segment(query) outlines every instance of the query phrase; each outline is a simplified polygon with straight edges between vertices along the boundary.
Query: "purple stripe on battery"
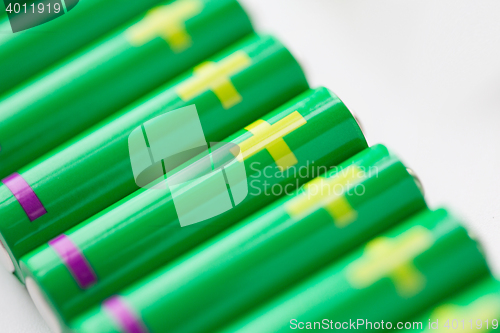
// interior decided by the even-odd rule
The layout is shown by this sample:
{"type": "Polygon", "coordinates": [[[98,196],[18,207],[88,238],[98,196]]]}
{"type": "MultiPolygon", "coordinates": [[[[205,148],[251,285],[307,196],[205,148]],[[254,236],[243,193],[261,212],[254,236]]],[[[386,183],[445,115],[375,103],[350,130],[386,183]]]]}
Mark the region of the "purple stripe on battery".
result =
{"type": "Polygon", "coordinates": [[[2,182],[13,194],[27,215],[31,222],[47,213],[45,208],[33,190],[20,174],[14,172],[13,174],[3,179],[2,182]]]}
{"type": "Polygon", "coordinates": [[[121,297],[117,296],[113,296],[105,301],[103,305],[108,312],[114,319],[125,333],[147,333],[148,331],[145,326],[142,322],[134,313],[128,306],[121,297]]]}
{"type": "Polygon", "coordinates": [[[81,288],[86,289],[97,282],[97,277],[90,265],[78,247],[72,242],[70,238],[65,235],[61,235],[47,243],[55,250],[55,252],[58,254],[81,288]]]}

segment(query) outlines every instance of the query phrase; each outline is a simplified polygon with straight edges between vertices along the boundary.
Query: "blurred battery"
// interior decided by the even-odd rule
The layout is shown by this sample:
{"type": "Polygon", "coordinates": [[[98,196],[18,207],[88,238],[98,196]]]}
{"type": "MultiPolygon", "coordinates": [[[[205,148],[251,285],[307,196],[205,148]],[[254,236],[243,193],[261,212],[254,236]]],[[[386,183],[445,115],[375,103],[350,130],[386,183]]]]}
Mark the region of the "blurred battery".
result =
{"type": "MultiPolygon", "coordinates": [[[[78,2],[76,6],[65,15],[39,26],[33,27],[28,30],[13,33],[11,25],[6,15],[4,1],[0,6],[0,51],[0,96],[4,93],[43,70],[68,56],[74,52],[97,39],[148,9],[165,1],[163,0],[143,0],[139,1],[119,0],[86,0],[78,2]]],[[[39,12],[38,3],[36,9],[28,5],[27,10],[39,12]]],[[[68,3],[74,4],[78,1],[72,0],[68,3]]]]}
{"type": "MultiPolygon", "coordinates": [[[[7,14],[5,5],[3,1],[0,1],[0,22],[3,22],[4,19],[7,18],[7,14]]],[[[8,31],[4,31],[0,30],[0,34],[2,32],[6,32],[8,31]]]]}
{"type": "Polygon", "coordinates": [[[8,177],[0,187],[0,239],[11,256],[18,276],[22,278],[17,263],[20,257],[138,189],[131,166],[128,144],[128,137],[134,129],[150,119],[176,109],[194,104],[197,109],[202,128],[208,142],[216,142],[221,140],[307,89],[307,83],[301,68],[290,53],[280,42],[269,36],[251,36],[167,86],[147,97],[93,128],[86,133],[61,147],[36,164],[8,177]]]}
{"type": "Polygon", "coordinates": [[[247,16],[236,0],[180,0],[151,10],[136,22],[115,32],[108,37],[25,84],[4,97],[0,102],[0,178],[10,174],[79,133],[117,111],[218,51],[252,32],[252,28],[247,16]]]}
{"type": "Polygon", "coordinates": [[[490,276],[466,289],[462,292],[455,296],[450,298],[434,307],[421,316],[416,317],[404,328],[413,333],[433,330],[440,331],[466,331],[489,332],[495,331],[499,328],[500,312],[500,283],[490,276]]]}
{"type": "MultiPolygon", "coordinates": [[[[378,145],[367,149],[346,161],[326,174],[306,184],[304,190],[294,197],[281,200],[245,220],[184,257],[135,285],[119,296],[136,312],[149,332],[161,332],[163,327],[168,327],[168,332],[187,332],[216,331],[228,322],[301,280],[392,225],[424,208],[425,204],[424,198],[413,177],[407,172],[406,167],[383,146],[378,145]],[[164,316],[173,312],[174,316],[164,316]]],[[[120,321],[103,313],[96,315],[99,319],[90,318],[88,323],[77,324],[77,332],[90,332],[98,327],[100,332],[119,331],[120,321]]],[[[103,308],[109,307],[110,303],[106,301],[103,308]]]]}
{"type": "MultiPolygon", "coordinates": [[[[231,325],[222,332],[282,332],[317,322],[328,325],[328,329],[342,329],[342,325],[368,331],[382,330],[382,319],[386,329],[396,329],[392,325],[400,321],[414,316],[438,301],[453,294],[488,274],[487,264],[476,242],[470,238],[466,230],[444,208],[436,211],[425,211],[379,237],[373,239],[360,249],[340,262],[331,266],[231,325]]],[[[134,305],[135,299],[128,302],[134,305]]]]}
{"type": "MultiPolygon", "coordinates": [[[[249,192],[243,201],[224,213],[193,225],[181,227],[178,200],[167,190],[152,189],[135,193],[104,214],[100,214],[68,231],[54,242],[69,242],[81,255],[94,278],[85,284],[85,275],[63,261],[62,257],[52,241],[24,257],[21,262],[23,274],[42,290],[54,312],[67,323],[77,315],[203,242],[210,237],[285,194],[292,194],[297,186],[366,148],[366,142],[356,121],[338,97],[323,87],[304,93],[225,140],[239,146],[241,150],[236,164],[245,163],[246,177],[240,181],[248,184],[249,192]],[[278,194],[277,187],[282,189],[278,194]]],[[[209,209],[208,205],[216,205],[216,199],[220,194],[216,189],[216,174],[197,182],[193,182],[183,185],[181,196],[192,204],[190,214],[199,207],[209,209]],[[194,203],[201,193],[201,200],[194,203]]],[[[424,205],[417,192],[411,192],[411,184],[407,184],[410,193],[397,202],[407,202],[413,195],[413,207],[409,203],[406,208],[411,211],[424,205]]],[[[233,175],[235,165],[225,167],[226,175],[233,175]]],[[[167,181],[171,184],[175,175],[167,177],[167,181]]],[[[238,188],[241,184],[232,184],[232,189],[238,188]]],[[[181,174],[189,171],[188,166],[181,174]]]]}

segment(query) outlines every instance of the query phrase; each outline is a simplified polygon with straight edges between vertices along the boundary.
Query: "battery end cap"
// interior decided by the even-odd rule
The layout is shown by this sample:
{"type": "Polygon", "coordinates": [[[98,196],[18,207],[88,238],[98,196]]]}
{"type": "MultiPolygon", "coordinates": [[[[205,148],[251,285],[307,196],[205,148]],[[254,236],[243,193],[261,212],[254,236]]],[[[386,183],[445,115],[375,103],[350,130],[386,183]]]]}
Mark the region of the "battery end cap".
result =
{"type": "Polygon", "coordinates": [[[55,333],[62,333],[62,328],[57,317],[47,302],[41,290],[35,281],[31,277],[27,277],[25,282],[27,290],[35,305],[40,314],[45,321],[51,331],[55,333]]]}
{"type": "Polygon", "coordinates": [[[15,271],[15,267],[13,262],[9,254],[1,241],[0,242],[0,262],[6,269],[8,271],[11,273],[14,273],[15,271]]]}

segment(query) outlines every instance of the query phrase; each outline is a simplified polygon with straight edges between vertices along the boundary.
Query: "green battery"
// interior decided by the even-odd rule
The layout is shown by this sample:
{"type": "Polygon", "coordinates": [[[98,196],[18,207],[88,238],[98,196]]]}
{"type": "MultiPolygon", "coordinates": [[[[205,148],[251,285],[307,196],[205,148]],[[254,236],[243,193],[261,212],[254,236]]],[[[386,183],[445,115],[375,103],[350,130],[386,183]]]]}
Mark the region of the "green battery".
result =
{"type": "MultiPolygon", "coordinates": [[[[7,18],[7,14],[4,2],[0,2],[0,22],[3,22],[4,19],[7,18]]],[[[8,32],[6,31],[0,31],[1,32],[8,32]]]]}
{"type": "MultiPolygon", "coordinates": [[[[121,294],[120,299],[132,308],[148,332],[186,332],[217,331],[229,321],[335,260],[381,231],[425,207],[425,200],[412,175],[408,173],[405,166],[382,145],[377,145],[349,158],[338,167],[306,184],[305,189],[293,197],[286,197],[243,221],[177,261],[148,277],[121,294]]],[[[122,323],[107,312],[101,313],[97,310],[98,314],[91,314],[75,326],[77,332],[120,332],[122,323]]],[[[108,299],[103,305],[106,309],[110,304],[108,299]]]]}
{"type": "Polygon", "coordinates": [[[464,287],[488,274],[487,264],[476,242],[470,238],[466,230],[444,208],[434,211],[426,210],[384,234],[373,239],[360,249],[345,258],[340,262],[329,267],[229,326],[222,332],[282,332],[301,327],[321,327],[331,329],[353,328],[368,331],[384,329],[394,329],[399,321],[410,318],[442,299],[460,290],[464,287]]]}
{"type": "Polygon", "coordinates": [[[55,147],[163,84],[193,66],[252,32],[251,24],[246,14],[236,0],[178,0],[155,8],[130,25],[113,33],[108,37],[38,77],[34,78],[5,96],[0,102],[0,177],[4,177],[36,159],[55,147]]]}
{"type": "MultiPolygon", "coordinates": [[[[164,1],[161,0],[145,0],[139,1],[117,0],[91,0],[79,1],[72,0],[67,2],[77,5],[66,9],[68,13],[42,25],[23,31],[13,33],[11,25],[5,11],[4,2],[0,7],[0,50],[0,96],[6,92],[31,77],[68,56],[84,46],[130,20],[142,12],[164,1]]],[[[28,6],[26,10],[33,11],[32,7],[28,6]]],[[[37,3],[36,11],[40,10],[37,3]]]]}
{"type": "MultiPolygon", "coordinates": [[[[324,87],[307,91],[225,140],[239,146],[242,152],[236,163],[245,165],[246,177],[241,181],[247,184],[248,193],[242,201],[226,212],[195,224],[181,226],[179,202],[168,188],[163,191],[151,189],[135,193],[104,213],[90,219],[29,254],[20,261],[30,291],[34,288],[43,291],[52,312],[57,313],[63,326],[77,315],[201,243],[212,236],[286,193],[292,194],[297,186],[362,150],[366,147],[366,142],[355,119],[338,97],[324,87]],[[79,269],[65,261],[57,244],[68,240],[84,259],[87,273],[79,273],[79,269]],[[86,279],[89,271],[93,278],[86,279]]],[[[218,197],[216,182],[217,173],[200,184],[185,184],[184,196],[189,200],[195,200],[200,190],[214,197],[218,197]]],[[[225,168],[228,175],[233,174],[232,165],[225,168]]],[[[237,189],[239,185],[234,183],[232,188],[237,189]]]]}
{"type": "Polygon", "coordinates": [[[464,332],[468,331],[487,332],[495,331],[499,328],[500,314],[500,283],[491,277],[488,277],[465,290],[456,296],[450,298],[434,307],[421,316],[416,317],[415,320],[411,320],[404,329],[411,332],[464,332]]]}
{"type": "Polygon", "coordinates": [[[13,260],[17,275],[22,279],[17,263],[20,257],[135,191],[140,188],[136,184],[129,154],[128,137],[132,131],[147,121],[171,111],[191,105],[196,106],[202,128],[207,142],[217,142],[299,94],[307,89],[307,82],[299,65],[286,48],[271,36],[251,36],[218,56],[204,63],[191,72],[112,117],[54,151],[44,159],[5,179],[0,187],[0,231],[1,241],[13,260]]]}

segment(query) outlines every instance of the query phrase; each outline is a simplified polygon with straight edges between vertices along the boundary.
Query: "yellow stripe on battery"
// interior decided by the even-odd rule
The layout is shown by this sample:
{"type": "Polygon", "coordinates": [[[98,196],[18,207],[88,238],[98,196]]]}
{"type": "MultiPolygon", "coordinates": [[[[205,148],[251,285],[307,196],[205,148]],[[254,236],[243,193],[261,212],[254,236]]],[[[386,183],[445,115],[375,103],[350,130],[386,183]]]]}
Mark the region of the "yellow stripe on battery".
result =
{"type": "MultiPolygon", "coordinates": [[[[477,329],[477,327],[471,327],[466,324],[465,326],[460,325],[458,328],[458,332],[472,331],[477,332],[484,332],[489,331],[484,323],[489,320],[495,319],[500,311],[500,303],[497,296],[491,295],[487,295],[477,299],[468,305],[462,306],[451,304],[445,304],[438,307],[433,311],[430,319],[434,322],[436,319],[443,324],[453,319],[462,319],[466,322],[471,319],[475,326],[477,320],[481,320],[483,324],[481,329],[477,329]]],[[[435,331],[435,329],[426,329],[427,332],[431,331],[435,331]]]]}
{"type": "Polygon", "coordinates": [[[332,217],[336,226],[340,228],[346,226],[351,223],[356,219],[357,215],[356,211],[350,205],[345,196],[346,191],[364,179],[366,176],[365,172],[355,165],[351,165],[329,178],[319,177],[308,183],[304,186],[305,192],[297,196],[288,203],[285,208],[287,212],[291,217],[298,218],[305,216],[320,208],[324,208],[332,217]]]}
{"type": "Polygon", "coordinates": [[[283,137],[288,134],[307,123],[303,116],[299,112],[295,111],[294,112],[275,123],[271,124],[263,120],[258,120],[244,128],[253,134],[250,138],[238,144],[241,150],[240,161],[244,160],[263,150],[267,150],[276,163],[278,167],[282,171],[291,167],[298,163],[297,159],[294,154],[284,140],[283,137]]]}
{"type": "Polygon", "coordinates": [[[141,46],[157,37],[163,38],[174,52],[178,53],[188,48],[192,45],[192,39],[186,29],[185,22],[201,12],[204,6],[202,1],[198,0],[181,0],[168,5],[157,7],[149,11],[143,20],[128,29],[126,33],[131,45],[136,46],[141,46]]]}
{"type": "Polygon", "coordinates": [[[178,86],[176,92],[182,100],[187,101],[209,90],[215,94],[225,109],[228,109],[241,102],[242,98],[232,83],[230,77],[243,70],[251,65],[251,59],[244,51],[238,51],[218,62],[207,61],[195,67],[193,77],[178,86]]]}
{"type": "Polygon", "coordinates": [[[391,279],[398,294],[402,297],[408,298],[414,296],[425,287],[426,280],[423,274],[414,266],[413,262],[414,258],[432,246],[434,240],[430,231],[424,227],[416,226],[394,238],[383,237],[379,237],[366,244],[363,257],[350,264],[347,268],[347,277],[350,284],[356,288],[365,288],[370,286],[384,277],[391,279]]]}

